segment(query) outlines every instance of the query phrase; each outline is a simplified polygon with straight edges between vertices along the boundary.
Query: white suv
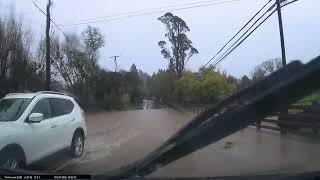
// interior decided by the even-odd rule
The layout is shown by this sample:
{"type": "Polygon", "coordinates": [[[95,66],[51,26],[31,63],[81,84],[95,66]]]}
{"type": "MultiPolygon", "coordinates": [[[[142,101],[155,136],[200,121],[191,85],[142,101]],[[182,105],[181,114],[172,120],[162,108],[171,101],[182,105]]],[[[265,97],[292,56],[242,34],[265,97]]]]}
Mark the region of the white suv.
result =
{"type": "Polygon", "coordinates": [[[84,146],[84,142],[87,132],[84,113],[73,97],[67,95],[62,93],[46,91],[34,93],[19,93],[9,94],[0,100],[0,168],[5,168],[10,169],[21,168],[43,158],[53,154],[63,149],[70,148],[71,155],[76,158],[81,156],[83,154],[84,146]]]}

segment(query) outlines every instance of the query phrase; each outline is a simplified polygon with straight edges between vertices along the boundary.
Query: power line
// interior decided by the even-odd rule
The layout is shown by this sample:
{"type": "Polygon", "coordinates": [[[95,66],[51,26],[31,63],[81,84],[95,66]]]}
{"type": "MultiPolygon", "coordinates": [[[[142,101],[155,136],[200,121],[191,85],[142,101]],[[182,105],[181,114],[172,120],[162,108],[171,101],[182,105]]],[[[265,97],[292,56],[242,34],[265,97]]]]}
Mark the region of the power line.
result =
{"type": "Polygon", "coordinates": [[[293,3],[299,0],[293,0],[289,2],[284,3],[286,4],[281,5],[281,8],[293,3]]]}
{"type": "Polygon", "coordinates": [[[89,21],[99,19],[103,19],[113,17],[127,15],[134,14],[147,11],[159,10],[160,9],[176,7],[183,6],[199,4],[207,3],[217,1],[222,1],[220,0],[204,0],[206,1],[188,2],[190,3],[178,4],[165,6],[153,8],[147,9],[142,9],[134,11],[124,12],[110,15],[97,17],[93,18],[84,19],[81,21],[89,21]]]}
{"type": "Polygon", "coordinates": [[[229,52],[225,53],[223,57],[218,60],[217,60],[215,64],[213,64],[213,68],[215,67],[224,60],[227,56],[231,54],[231,52],[232,52],[246,40],[252,33],[256,30],[269,18],[277,11],[275,10],[273,10],[272,13],[267,16],[263,21],[258,24],[258,26],[253,29],[248,35],[244,37],[244,39],[239,42],[236,46],[232,48],[229,52]]]}
{"type": "Polygon", "coordinates": [[[195,8],[206,7],[221,4],[229,3],[237,1],[241,1],[239,0],[228,0],[226,1],[219,2],[213,3],[204,4],[198,5],[185,7],[172,9],[164,10],[154,11],[145,13],[135,14],[125,16],[121,17],[107,19],[92,21],[81,22],[79,23],[69,24],[59,25],[63,27],[69,26],[73,26],[84,25],[98,23],[106,22],[111,21],[123,19],[128,18],[143,16],[160,13],[171,11],[177,11],[191,9],[195,8]]]}
{"type": "MultiPolygon", "coordinates": [[[[273,10],[271,14],[269,14],[261,23],[260,22],[258,26],[253,29],[255,30],[253,30],[240,42],[227,53],[214,64],[213,67],[215,67],[220,63],[228,56],[238,47],[250,36],[253,32],[257,29],[269,18],[278,10],[276,9],[274,10],[273,10]]],[[[292,1],[287,3],[283,5],[281,5],[281,8],[286,6],[299,0],[294,0],[292,1]]]]}
{"type": "MultiPolygon", "coordinates": [[[[225,55],[226,53],[227,52],[239,42],[252,28],[271,10],[270,8],[260,16],[247,30],[233,43],[225,52],[225,53],[222,54],[219,59],[225,55]]],[[[220,60],[218,60],[213,63],[214,64],[218,61],[220,60]]],[[[271,8],[273,6],[272,4],[271,8]]]]}
{"type": "MultiPolygon", "coordinates": [[[[242,37],[244,37],[245,34],[248,33],[248,32],[263,16],[267,14],[267,12],[271,10],[271,9],[275,7],[275,4],[273,4],[259,19],[255,21],[253,25],[249,28],[248,29],[241,37],[237,39],[237,41],[232,44],[220,57],[219,59],[214,62],[212,68],[216,67],[219,63],[229,55],[235,48],[232,49],[230,53],[228,52],[236,43],[240,41],[242,37]]],[[[206,67],[219,53],[217,53],[214,57],[209,60],[202,68],[206,67]]],[[[299,0],[294,0],[292,1],[287,3],[281,6],[282,7],[283,7],[299,0]]],[[[245,37],[246,40],[247,38],[247,37],[253,33],[252,31],[248,36],[245,37]]],[[[271,2],[268,2],[262,9],[268,4],[271,2]]],[[[261,23],[257,26],[259,27],[262,23],[261,23]]],[[[241,44],[244,40],[239,43],[241,44]]],[[[223,47],[226,47],[227,43],[226,45],[223,47]]],[[[275,12],[270,13],[272,14],[275,12]]],[[[257,29],[256,27],[254,30],[254,32],[256,28],[257,29]]],[[[238,43],[237,48],[239,45],[238,43]]],[[[228,41],[231,42],[231,41],[232,40],[228,41]]],[[[198,73],[200,71],[199,69],[198,73]]],[[[267,19],[263,20],[264,21],[267,19]]],[[[248,22],[247,24],[249,24],[248,22]]],[[[220,50],[219,52],[221,52],[220,50]]]]}
{"type": "MultiPolygon", "coordinates": [[[[50,20],[55,26],[58,30],[60,30],[65,37],[67,39],[68,39],[66,33],[62,30],[60,26],[53,21],[51,17],[50,20]]],[[[46,16],[48,15],[33,1],[34,6],[42,13],[46,16]]]]}
{"type": "Polygon", "coordinates": [[[221,51],[222,53],[222,51],[236,36],[247,26],[248,26],[251,21],[259,14],[260,14],[260,12],[273,0],[269,0],[254,16],[236,33],[221,49],[201,68],[205,68],[221,51]]]}
{"type": "MultiPolygon", "coordinates": [[[[275,11],[278,11],[276,10],[275,10],[266,18],[251,32],[238,44],[233,48],[232,49],[232,50],[227,53],[223,53],[225,54],[217,61],[216,62],[213,66],[214,67],[215,67],[220,63],[233,51],[245,41],[253,32],[267,20],[271,15],[275,13],[275,11]]],[[[286,6],[299,0],[294,0],[292,1],[287,3],[283,5],[281,5],[281,8],[286,6]]],[[[274,5],[271,7],[274,7],[275,3],[274,5]]]]}

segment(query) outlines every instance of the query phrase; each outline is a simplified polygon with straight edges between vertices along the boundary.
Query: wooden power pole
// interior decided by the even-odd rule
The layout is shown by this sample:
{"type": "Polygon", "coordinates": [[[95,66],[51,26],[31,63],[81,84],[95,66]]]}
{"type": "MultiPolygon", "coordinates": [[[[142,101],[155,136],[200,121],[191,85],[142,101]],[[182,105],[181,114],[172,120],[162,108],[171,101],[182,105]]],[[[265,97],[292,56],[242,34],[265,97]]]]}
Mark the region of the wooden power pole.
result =
{"type": "Polygon", "coordinates": [[[284,0],[276,0],[276,3],[278,15],[279,28],[280,34],[281,48],[282,58],[282,62],[283,68],[286,64],[286,57],[285,44],[284,40],[283,25],[282,21],[281,6],[281,2],[284,0]]]}
{"type": "Polygon", "coordinates": [[[50,61],[50,29],[50,23],[51,19],[50,14],[51,0],[48,0],[48,3],[46,9],[47,13],[46,20],[46,78],[45,89],[49,91],[50,90],[51,78],[50,61]]]}
{"type": "Polygon", "coordinates": [[[115,68],[115,72],[117,72],[118,65],[117,62],[117,58],[121,56],[114,56],[110,57],[110,58],[114,59],[115,68]]]}

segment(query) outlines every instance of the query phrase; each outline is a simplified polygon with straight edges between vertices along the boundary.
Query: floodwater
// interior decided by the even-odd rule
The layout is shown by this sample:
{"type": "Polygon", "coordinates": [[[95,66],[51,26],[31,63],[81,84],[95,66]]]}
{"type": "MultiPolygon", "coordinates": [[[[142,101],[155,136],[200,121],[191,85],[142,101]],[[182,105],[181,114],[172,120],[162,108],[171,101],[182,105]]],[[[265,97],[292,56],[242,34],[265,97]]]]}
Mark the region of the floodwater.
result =
{"type": "MultiPolygon", "coordinates": [[[[298,137],[293,135],[281,135],[277,132],[265,130],[258,131],[252,127],[248,127],[222,140],[168,165],[151,174],[152,177],[170,176],[177,177],[196,177],[264,174],[286,172],[299,172],[316,170],[320,170],[320,141],[298,137]]],[[[74,160],[63,156],[47,161],[45,166],[42,165],[41,171],[54,173],[77,174],[102,174],[107,171],[111,170],[130,163],[143,157],[154,150],[185,124],[189,122],[194,115],[188,113],[178,112],[171,109],[152,109],[148,110],[140,110],[113,112],[104,112],[92,114],[87,114],[88,137],[85,146],[85,152],[83,157],[74,160]]]]}

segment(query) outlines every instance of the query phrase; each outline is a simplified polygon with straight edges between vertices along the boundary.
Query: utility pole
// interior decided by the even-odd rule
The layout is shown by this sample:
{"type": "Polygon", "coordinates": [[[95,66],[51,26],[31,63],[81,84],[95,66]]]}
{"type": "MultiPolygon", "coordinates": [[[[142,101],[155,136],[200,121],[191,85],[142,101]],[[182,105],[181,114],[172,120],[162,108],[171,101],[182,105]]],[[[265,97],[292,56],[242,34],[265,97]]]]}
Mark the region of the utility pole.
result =
{"type": "Polygon", "coordinates": [[[284,0],[276,0],[276,3],[278,15],[279,28],[280,34],[281,47],[282,57],[282,63],[283,67],[286,66],[286,59],[285,44],[284,39],[283,26],[282,21],[281,6],[281,2],[284,0]]]}
{"type": "Polygon", "coordinates": [[[111,56],[113,57],[108,57],[114,59],[115,68],[115,72],[117,72],[118,65],[117,62],[117,58],[121,56],[111,56]]]}
{"type": "Polygon", "coordinates": [[[46,90],[50,90],[51,77],[50,64],[50,33],[50,23],[51,19],[50,14],[51,0],[48,0],[48,3],[46,9],[47,13],[46,18],[46,82],[45,86],[46,90]]]}

